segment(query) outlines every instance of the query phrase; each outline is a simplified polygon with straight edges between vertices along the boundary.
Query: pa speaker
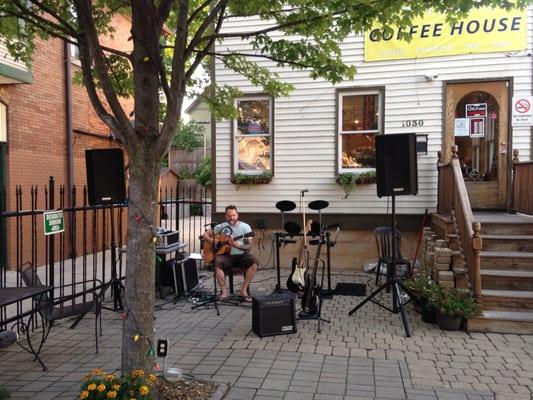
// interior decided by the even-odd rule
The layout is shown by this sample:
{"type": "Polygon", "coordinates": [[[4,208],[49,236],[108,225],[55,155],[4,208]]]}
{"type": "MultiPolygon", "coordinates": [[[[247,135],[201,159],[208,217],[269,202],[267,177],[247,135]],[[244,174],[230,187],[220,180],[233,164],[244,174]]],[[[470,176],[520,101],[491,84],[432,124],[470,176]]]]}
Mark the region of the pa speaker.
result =
{"type": "Polygon", "coordinates": [[[376,165],[377,193],[378,197],[396,195],[416,195],[418,191],[417,166],[416,134],[398,134],[376,135],[375,139],[376,151],[376,165]]]}
{"type": "Polygon", "coordinates": [[[86,150],[85,154],[86,158],[86,171],[87,177],[88,199],[90,205],[112,204],[123,203],[125,199],[124,161],[122,149],[96,149],[94,150],[86,150]]]}
{"type": "Polygon", "coordinates": [[[272,295],[252,297],[252,330],[260,337],[294,333],[296,332],[295,304],[292,296],[285,294],[270,294],[272,295]]]}

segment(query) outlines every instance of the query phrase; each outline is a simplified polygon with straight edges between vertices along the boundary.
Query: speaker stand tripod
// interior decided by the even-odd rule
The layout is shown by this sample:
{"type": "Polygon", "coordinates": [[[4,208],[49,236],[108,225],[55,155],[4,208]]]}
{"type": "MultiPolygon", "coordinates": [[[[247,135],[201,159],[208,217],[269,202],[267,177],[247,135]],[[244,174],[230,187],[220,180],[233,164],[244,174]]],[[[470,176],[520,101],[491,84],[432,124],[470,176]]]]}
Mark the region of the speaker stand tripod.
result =
{"type": "Polygon", "coordinates": [[[107,307],[101,307],[109,310],[118,312],[123,310],[123,296],[124,286],[121,281],[118,277],[117,270],[117,264],[116,253],[117,247],[115,235],[115,231],[114,212],[113,206],[111,203],[110,208],[110,212],[111,246],[111,280],[105,285],[104,291],[110,286],[112,290],[113,302],[113,308],[107,307]]]}
{"type": "Polygon", "coordinates": [[[353,314],[363,307],[366,303],[371,302],[392,313],[400,313],[406,336],[407,337],[411,336],[409,325],[405,312],[404,305],[415,298],[413,294],[396,276],[396,247],[397,243],[396,238],[396,225],[395,202],[395,195],[392,193],[392,233],[393,237],[392,242],[392,257],[391,262],[387,269],[387,278],[385,283],[380,286],[349,312],[349,316],[353,314]],[[373,298],[384,290],[388,293],[392,290],[392,309],[379,302],[373,298]],[[410,299],[407,303],[402,303],[400,292],[400,288],[409,295],[410,299]]]}

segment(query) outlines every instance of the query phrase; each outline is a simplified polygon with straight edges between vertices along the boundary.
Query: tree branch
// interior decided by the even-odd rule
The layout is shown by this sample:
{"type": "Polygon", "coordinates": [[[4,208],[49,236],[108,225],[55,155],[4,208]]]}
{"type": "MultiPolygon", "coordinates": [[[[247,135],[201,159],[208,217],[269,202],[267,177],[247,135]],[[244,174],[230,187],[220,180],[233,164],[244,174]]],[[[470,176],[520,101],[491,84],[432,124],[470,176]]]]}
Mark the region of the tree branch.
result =
{"type": "MultiPolygon", "coordinates": [[[[118,129],[117,135],[134,135],[134,132],[113,88],[111,80],[108,74],[107,67],[104,54],[99,42],[98,35],[96,31],[91,11],[91,0],[74,0],[80,26],[81,32],[79,41],[80,53],[84,52],[84,57],[80,59],[82,66],[84,78],[87,85],[94,84],[91,72],[91,62],[94,61],[94,66],[107,102],[110,107],[114,117],[111,128],[118,129]]],[[[127,143],[127,137],[121,137],[122,143],[127,143]]],[[[108,122],[109,118],[103,120],[108,122]]]]}
{"type": "Polygon", "coordinates": [[[45,12],[49,15],[56,19],[60,24],[70,31],[69,35],[74,36],[78,35],[77,34],[76,29],[70,25],[70,23],[62,17],[51,8],[49,7],[43,2],[38,1],[34,0],[28,0],[33,4],[37,6],[37,7],[45,12]]]}
{"type": "MultiPolygon", "coordinates": [[[[228,2],[228,0],[221,0],[210,12],[195,33],[189,44],[185,50],[185,54],[184,58],[187,59],[192,53],[195,48],[202,40],[202,36],[203,34],[217,17],[218,14],[223,15],[228,2]]],[[[206,47],[208,48],[213,42],[211,39],[206,47]]],[[[219,16],[219,25],[221,25],[222,20],[219,16]]]]}
{"type": "Polygon", "coordinates": [[[190,25],[201,11],[206,7],[216,0],[207,0],[198,7],[198,8],[192,12],[187,22],[190,25]]]}
{"type": "Polygon", "coordinates": [[[312,68],[316,65],[307,64],[299,62],[286,60],[277,58],[269,55],[263,54],[246,53],[238,52],[225,53],[215,52],[208,52],[207,55],[217,56],[221,61],[225,57],[235,55],[247,57],[251,57],[268,59],[276,62],[291,65],[297,66],[303,68],[312,68]]]}
{"type": "MultiPolygon", "coordinates": [[[[208,53],[209,49],[211,49],[214,43],[214,39],[211,39],[204,48],[204,49],[198,52],[193,62],[190,67],[185,73],[185,80],[188,81],[192,76],[195,71],[204,58],[208,53]]],[[[226,6],[227,2],[225,3],[220,11],[218,22],[214,30],[215,34],[219,32],[222,26],[226,6]]],[[[190,51],[195,51],[191,43],[188,48],[192,50],[190,51]]]]}

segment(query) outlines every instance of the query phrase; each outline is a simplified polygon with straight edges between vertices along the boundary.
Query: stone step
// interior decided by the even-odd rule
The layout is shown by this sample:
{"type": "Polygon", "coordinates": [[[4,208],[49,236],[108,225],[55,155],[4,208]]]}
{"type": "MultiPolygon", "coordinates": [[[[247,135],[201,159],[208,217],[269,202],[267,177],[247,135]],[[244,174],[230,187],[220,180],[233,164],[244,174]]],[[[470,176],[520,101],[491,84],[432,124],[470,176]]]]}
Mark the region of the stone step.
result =
{"type": "Polygon", "coordinates": [[[499,311],[522,311],[533,312],[533,291],[498,290],[483,289],[481,294],[483,307],[484,310],[499,311]]]}
{"type": "Polygon", "coordinates": [[[482,316],[477,317],[467,320],[467,330],[470,332],[487,332],[502,333],[525,334],[533,334],[533,312],[501,311],[484,311],[482,316]]]}
{"type": "Polygon", "coordinates": [[[533,252],[501,251],[481,251],[480,255],[481,259],[481,269],[518,270],[526,270],[533,271],[533,252]]]}
{"type": "Polygon", "coordinates": [[[511,270],[481,269],[481,281],[482,289],[503,290],[533,291],[533,271],[511,270]]]}
{"type": "Polygon", "coordinates": [[[483,235],[482,239],[483,241],[483,251],[512,251],[529,252],[533,252],[533,235],[493,235],[489,234],[487,235],[483,235]]]}

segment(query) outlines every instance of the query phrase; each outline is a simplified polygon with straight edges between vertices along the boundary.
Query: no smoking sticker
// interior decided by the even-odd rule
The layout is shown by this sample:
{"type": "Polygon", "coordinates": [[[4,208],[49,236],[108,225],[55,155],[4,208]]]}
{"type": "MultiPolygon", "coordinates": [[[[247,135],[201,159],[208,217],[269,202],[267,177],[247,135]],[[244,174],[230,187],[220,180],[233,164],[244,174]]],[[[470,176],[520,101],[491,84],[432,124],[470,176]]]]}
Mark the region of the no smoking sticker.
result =
{"type": "Polygon", "coordinates": [[[531,107],[532,101],[532,96],[517,96],[512,99],[513,104],[512,111],[512,126],[529,126],[533,125],[533,111],[531,107]]]}
{"type": "Polygon", "coordinates": [[[529,101],[526,99],[520,99],[516,102],[515,107],[516,111],[520,113],[526,113],[530,110],[531,106],[529,101]]]}

